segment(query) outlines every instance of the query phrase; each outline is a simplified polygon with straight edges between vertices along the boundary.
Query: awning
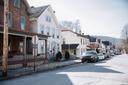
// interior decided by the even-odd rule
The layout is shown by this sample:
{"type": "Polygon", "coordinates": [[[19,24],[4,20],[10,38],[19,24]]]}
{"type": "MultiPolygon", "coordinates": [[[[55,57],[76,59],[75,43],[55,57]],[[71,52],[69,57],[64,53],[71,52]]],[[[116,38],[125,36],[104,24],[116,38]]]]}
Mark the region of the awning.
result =
{"type": "Polygon", "coordinates": [[[76,49],[77,48],[79,44],[62,44],[62,49],[76,49]]]}

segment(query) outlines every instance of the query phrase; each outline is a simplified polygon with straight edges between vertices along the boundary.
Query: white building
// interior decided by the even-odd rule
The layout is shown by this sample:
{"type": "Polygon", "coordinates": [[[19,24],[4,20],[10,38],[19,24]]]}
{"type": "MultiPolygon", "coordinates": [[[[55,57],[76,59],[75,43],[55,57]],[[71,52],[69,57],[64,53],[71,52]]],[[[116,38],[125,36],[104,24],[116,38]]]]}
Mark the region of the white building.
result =
{"type": "Polygon", "coordinates": [[[72,55],[75,55],[77,57],[81,57],[86,50],[89,39],[88,41],[87,37],[86,39],[85,36],[72,31],[68,29],[65,29],[65,28],[61,30],[61,34],[63,39],[62,42],[63,43],[62,46],[62,50],[63,52],[66,51],[70,51],[68,52],[72,55]]]}
{"type": "MultiPolygon", "coordinates": [[[[48,58],[53,57],[51,56],[55,56],[55,54],[59,51],[61,51],[60,36],[61,36],[60,34],[60,30],[58,24],[58,22],[55,15],[55,10],[54,12],[50,5],[48,5],[46,6],[38,7],[34,8],[36,7],[31,7],[31,14],[30,18],[31,24],[31,31],[34,32],[39,33],[50,36],[48,39],[47,47],[48,53],[48,58]]],[[[45,49],[44,44],[45,42],[43,40],[37,39],[38,45],[38,54],[43,54],[45,52],[44,47],[45,49]]]]}

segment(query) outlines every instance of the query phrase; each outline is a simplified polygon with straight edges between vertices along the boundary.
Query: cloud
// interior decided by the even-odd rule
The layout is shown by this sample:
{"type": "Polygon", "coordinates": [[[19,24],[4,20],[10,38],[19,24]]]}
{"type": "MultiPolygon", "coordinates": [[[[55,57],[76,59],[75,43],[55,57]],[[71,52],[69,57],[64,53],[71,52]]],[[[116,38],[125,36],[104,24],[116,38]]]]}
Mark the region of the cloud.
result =
{"type": "Polygon", "coordinates": [[[107,36],[120,37],[121,30],[124,24],[128,23],[128,12],[126,6],[128,6],[127,0],[28,0],[31,5],[38,6],[49,4],[51,4],[53,8],[56,12],[56,17],[57,15],[58,20],[74,20],[78,19],[80,20],[82,29],[85,34],[105,35],[107,36]]]}

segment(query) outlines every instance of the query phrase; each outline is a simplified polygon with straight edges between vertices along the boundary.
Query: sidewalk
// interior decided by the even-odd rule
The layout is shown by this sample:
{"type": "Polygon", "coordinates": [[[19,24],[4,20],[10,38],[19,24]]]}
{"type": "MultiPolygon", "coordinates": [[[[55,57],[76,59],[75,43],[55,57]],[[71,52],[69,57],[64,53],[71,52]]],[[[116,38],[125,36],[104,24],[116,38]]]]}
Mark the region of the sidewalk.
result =
{"type": "MultiPolygon", "coordinates": [[[[34,72],[33,67],[20,68],[13,70],[8,70],[8,79],[16,78],[22,76],[28,75],[39,72],[47,71],[62,67],[64,67],[70,65],[77,64],[81,62],[81,60],[68,60],[70,61],[58,62],[52,63],[39,65],[38,67],[37,65],[34,72]]],[[[0,80],[2,80],[2,72],[0,72],[0,80]]]]}

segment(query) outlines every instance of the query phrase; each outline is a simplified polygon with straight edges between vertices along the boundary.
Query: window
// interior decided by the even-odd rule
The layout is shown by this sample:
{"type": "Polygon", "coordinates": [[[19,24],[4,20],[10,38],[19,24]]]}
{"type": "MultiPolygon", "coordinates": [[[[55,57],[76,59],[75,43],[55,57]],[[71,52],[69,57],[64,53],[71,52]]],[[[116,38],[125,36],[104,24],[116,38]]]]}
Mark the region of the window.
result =
{"type": "Polygon", "coordinates": [[[12,14],[13,13],[9,12],[8,17],[8,27],[11,28],[12,24],[12,14]]]}
{"type": "Polygon", "coordinates": [[[82,48],[81,47],[81,56],[83,52],[82,48]]]}
{"type": "Polygon", "coordinates": [[[46,16],[46,20],[47,22],[51,22],[51,17],[50,16],[46,16]]]}
{"type": "Polygon", "coordinates": [[[66,44],[66,39],[64,37],[63,42],[63,44],[66,44]]]}
{"type": "Polygon", "coordinates": [[[44,25],[40,25],[40,29],[42,34],[44,34],[44,25]]]}
{"type": "Polygon", "coordinates": [[[20,4],[21,0],[13,0],[13,3],[15,7],[20,8],[20,4]]]}
{"type": "Polygon", "coordinates": [[[57,51],[59,51],[59,44],[57,44],[57,48],[58,46],[57,51]]]}
{"type": "Polygon", "coordinates": [[[82,37],[81,39],[81,46],[82,44],[82,37]]]}
{"type": "Polygon", "coordinates": [[[52,28],[52,37],[55,38],[55,28],[52,28]]]}
{"type": "Polygon", "coordinates": [[[56,30],[56,33],[58,39],[59,37],[59,30],[56,30]]]}
{"type": "Polygon", "coordinates": [[[25,16],[21,16],[21,30],[25,30],[26,24],[26,20],[25,16]]]}
{"type": "Polygon", "coordinates": [[[83,38],[83,46],[85,44],[85,40],[83,38]]]}
{"type": "Polygon", "coordinates": [[[46,30],[47,35],[50,35],[50,26],[49,28],[47,25],[46,30]]]}
{"type": "Polygon", "coordinates": [[[59,38],[59,35],[56,37],[59,38]]]}
{"type": "Polygon", "coordinates": [[[54,35],[53,33],[52,38],[54,38],[55,34],[54,35]]]}

